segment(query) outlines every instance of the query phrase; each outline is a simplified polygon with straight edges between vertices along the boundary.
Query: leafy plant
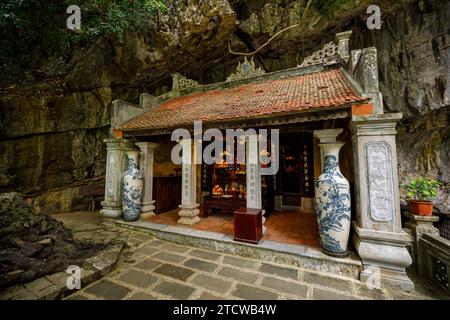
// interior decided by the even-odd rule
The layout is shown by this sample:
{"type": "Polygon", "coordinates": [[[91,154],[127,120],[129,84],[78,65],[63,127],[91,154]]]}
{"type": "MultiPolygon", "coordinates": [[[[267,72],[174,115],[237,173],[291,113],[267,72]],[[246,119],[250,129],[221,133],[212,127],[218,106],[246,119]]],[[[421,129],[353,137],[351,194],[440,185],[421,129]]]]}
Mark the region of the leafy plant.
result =
{"type": "Polygon", "coordinates": [[[108,35],[115,34],[121,41],[127,29],[143,30],[147,22],[160,12],[166,12],[167,8],[163,1],[159,0],[117,0],[113,1],[109,0],[85,0],[80,6],[83,16],[82,30],[78,38],[82,40],[89,40],[104,35],[108,35]]]}
{"type": "Polygon", "coordinates": [[[434,179],[426,177],[419,177],[415,178],[412,178],[409,183],[405,184],[404,187],[406,191],[406,194],[408,198],[420,201],[432,201],[437,195],[437,193],[442,184],[439,180],[434,179]]]}
{"type": "Polygon", "coordinates": [[[70,0],[0,0],[0,57],[0,72],[2,76],[0,84],[9,76],[13,78],[23,78],[24,70],[39,68],[40,62],[56,53],[68,61],[76,47],[85,45],[102,36],[123,41],[128,30],[142,31],[148,29],[152,22],[158,23],[160,13],[166,12],[167,8],[164,0],[81,0],[74,2],[70,0]],[[81,32],[74,32],[66,29],[66,21],[69,16],[66,11],[70,4],[77,4],[81,10],[81,32]]]}

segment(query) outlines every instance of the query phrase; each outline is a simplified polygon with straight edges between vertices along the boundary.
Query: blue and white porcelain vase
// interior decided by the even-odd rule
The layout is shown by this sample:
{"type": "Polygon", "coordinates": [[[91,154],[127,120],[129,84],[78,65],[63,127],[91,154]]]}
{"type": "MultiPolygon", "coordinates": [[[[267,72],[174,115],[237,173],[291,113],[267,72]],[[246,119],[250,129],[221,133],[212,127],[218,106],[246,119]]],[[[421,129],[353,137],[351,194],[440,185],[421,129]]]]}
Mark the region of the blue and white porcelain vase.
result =
{"type": "Polygon", "coordinates": [[[123,219],[126,221],[134,221],[139,219],[141,208],[141,198],[143,187],[143,177],[142,173],[138,170],[137,159],[138,161],[139,151],[127,151],[128,163],[128,167],[126,171],[122,174],[121,182],[122,192],[122,201],[123,219]]]}
{"type": "Polygon", "coordinates": [[[323,252],[329,255],[341,257],[346,256],[350,230],[351,214],[351,209],[350,188],[348,180],[342,174],[339,167],[339,152],[344,143],[328,143],[319,145],[322,150],[324,162],[323,167],[323,172],[318,178],[316,182],[315,197],[317,218],[319,230],[321,247],[323,252]]]}

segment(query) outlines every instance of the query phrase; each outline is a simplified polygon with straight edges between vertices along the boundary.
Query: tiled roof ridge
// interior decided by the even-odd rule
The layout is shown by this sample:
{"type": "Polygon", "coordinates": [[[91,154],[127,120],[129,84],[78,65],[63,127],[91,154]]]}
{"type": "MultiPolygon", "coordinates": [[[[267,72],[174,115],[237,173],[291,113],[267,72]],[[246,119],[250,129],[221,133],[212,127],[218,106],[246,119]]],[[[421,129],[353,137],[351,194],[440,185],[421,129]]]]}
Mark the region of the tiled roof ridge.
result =
{"type": "Polygon", "coordinates": [[[321,64],[306,66],[298,66],[288,69],[278,70],[255,76],[249,78],[217,82],[208,84],[204,84],[194,87],[170,91],[159,96],[157,98],[161,104],[171,99],[184,96],[188,96],[196,94],[216,90],[221,90],[229,88],[239,87],[243,85],[263,82],[266,80],[273,80],[282,79],[324,71],[339,68],[340,64],[336,63],[331,65],[325,66],[321,64]]]}
{"type": "Polygon", "coordinates": [[[154,112],[162,105],[178,98],[191,97],[197,94],[212,92],[219,90],[230,89],[264,82],[264,80],[270,80],[271,77],[275,76],[279,76],[272,80],[281,80],[321,72],[337,69],[341,69],[338,64],[330,65],[326,67],[319,65],[305,66],[298,66],[288,69],[279,70],[254,77],[229,81],[219,82],[205,85],[201,85],[197,87],[167,92],[167,93],[156,97],[159,101],[156,105],[152,106],[151,109],[143,113],[133,117],[118,125],[117,129],[121,129],[124,124],[130,122],[148,112],[154,112]],[[176,93],[190,92],[186,94],[178,94],[176,93]]]}
{"type": "Polygon", "coordinates": [[[233,92],[237,90],[244,90],[248,88],[251,88],[269,81],[273,83],[277,83],[290,80],[296,78],[301,77],[305,77],[319,73],[323,73],[322,74],[336,70],[339,68],[330,68],[325,70],[308,72],[301,75],[290,76],[266,81],[250,82],[235,86],[229,87],[212,89],[187,95],[180,96],[169,99],[153,107],[149,112],[155,111],[170,110],[172,109],[160,108],[166,106],[172,102],[178,99],[185,99],[194,98],[198,95],[206,95],[210,94],[210,95],[225,91],[233,92]]]}
{"type": "Polygon", "coordinates": [[[321,71],[312,72],[299,75],[264,81],[253,82],[227,88],[204,91],[189,95],[177,97],[161,103],[150,110],[118,126],[118,129],[126,131],[153,130],[164,128],[170,128],[193,123],[193,121],[200,120],[206,123],[249,120],[293,114],[307,113],[332,109],[342,109],[350,104],[368,101],[354,87],[344,72],[339,68],[328,68],[321,71]]]}

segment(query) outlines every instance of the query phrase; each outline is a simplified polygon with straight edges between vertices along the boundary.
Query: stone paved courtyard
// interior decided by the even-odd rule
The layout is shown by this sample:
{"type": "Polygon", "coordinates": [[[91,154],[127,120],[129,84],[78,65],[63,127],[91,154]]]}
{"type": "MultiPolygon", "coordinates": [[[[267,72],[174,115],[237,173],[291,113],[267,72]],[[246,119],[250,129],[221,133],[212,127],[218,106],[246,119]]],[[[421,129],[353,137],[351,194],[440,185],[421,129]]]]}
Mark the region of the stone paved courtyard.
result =
{"type": "Polygon", "coordinates": [[[288,265],[278,264],[224,254],[220,254],[212,251],[179,245],[157,239],[147,234],[118,228],[114,226],[102,224],[101,218],[91,213],[72,213],[57,216],[75,231],[75,236],[79,238],[103,238],[107,235],[113,236],[115,232],[127,235],[128,248],[124,251],[115,270],[103,278],[72,294],[66,299],[137,299],[141,300],[164,299],[323,299],[429,299],[440,298],[427,287],[417,283],[417,290],[415,294],[384,290],[371,290],[359,281],[343,277],[301,269],[288,265]]]}

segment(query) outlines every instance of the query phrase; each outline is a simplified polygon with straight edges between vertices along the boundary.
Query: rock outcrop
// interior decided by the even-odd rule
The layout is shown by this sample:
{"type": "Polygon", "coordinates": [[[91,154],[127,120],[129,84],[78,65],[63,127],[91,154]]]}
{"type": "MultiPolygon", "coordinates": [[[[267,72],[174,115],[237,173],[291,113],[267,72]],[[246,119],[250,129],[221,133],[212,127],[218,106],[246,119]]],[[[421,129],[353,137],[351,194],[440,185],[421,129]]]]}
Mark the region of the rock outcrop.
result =
{"type": "Polygon", "coordinates": [[[103,244],[95,245],[75,241],[70,230],[66,229],[62,223],[44,214],[39,214],[31,209],[18,193],[0,194],[0,288],[19,283],[24,283],[43,276],[65,270],[70,265],[81,265],[86,259],[107,246],[103,244]]]}
{"type": "Polygon", "coordinates": [[[414,1],[406,8],[384,18],[382,30],[371,32],[363,27],[357,28],[354,44],[359,47],[374,46],[378,49],[379,57],[380,89],[383,93],[385,112],[403,112],[404,119],[398,128],[398,141],[399,169],[400,183],[404,183],[409,175],[425,175],[437,178],[445,183],[435,202],[436,207],[443,212],[450,212],[450,169],[449,165],[450,153],[450,32],[450,3],[446,1],[414,1]]]}

